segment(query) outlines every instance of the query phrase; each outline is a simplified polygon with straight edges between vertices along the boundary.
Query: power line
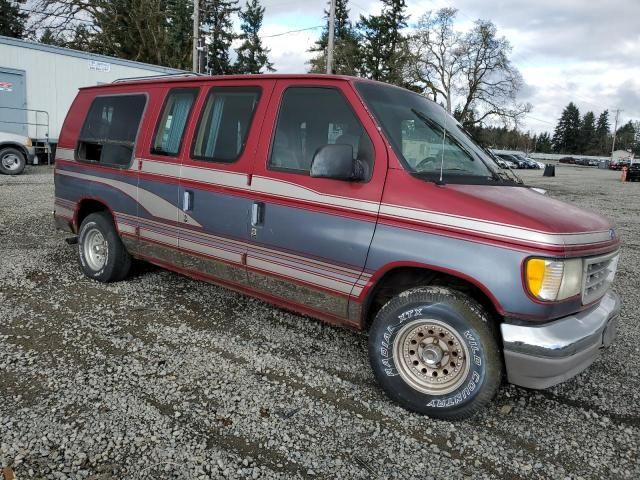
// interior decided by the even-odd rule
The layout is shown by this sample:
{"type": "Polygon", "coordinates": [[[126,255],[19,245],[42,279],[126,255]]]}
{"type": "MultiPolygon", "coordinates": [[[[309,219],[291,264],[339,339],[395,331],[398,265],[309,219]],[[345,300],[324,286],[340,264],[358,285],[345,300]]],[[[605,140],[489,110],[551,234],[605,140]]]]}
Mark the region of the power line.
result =
{"type": "Polygon", "coordinates": [[[301,29],[292,30],[281,32],[276,34],[268,35],[261,36],[261,38],[270,38],[282,36],[293,33],[296,33],[311,30],[319,28],[324,28],[325,25],[317,25],[315,26],[309,27],[301,29]]]}
{"type": "Polygon", "coordinates": [[[549,121],[540,119],[526,114],[526,117],[530,119],[534,120],[551,125],[554,125],[554,123],[549,121]]]}

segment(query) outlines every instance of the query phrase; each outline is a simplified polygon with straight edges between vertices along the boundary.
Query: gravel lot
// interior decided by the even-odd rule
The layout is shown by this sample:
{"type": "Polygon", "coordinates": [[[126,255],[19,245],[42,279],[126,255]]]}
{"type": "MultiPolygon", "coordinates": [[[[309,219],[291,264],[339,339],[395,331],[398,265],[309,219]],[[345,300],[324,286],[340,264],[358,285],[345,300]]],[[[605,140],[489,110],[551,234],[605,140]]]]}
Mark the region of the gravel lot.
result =
{"type": "Polygon", "coordinates": [[[558,387],[538,392],[505,385],[485,412],[467,421],[452,424],[408,413],[387,400],[375,383],[366,355],[366,336],[295,315],[250,298],[141,263],[130,280],[107,286],[90,281],[79,272],[74,249],[52,228],[53,182],[50,167],[29,167],[21,177],[0,176],[0,465],[10,468],[18,478],[164,479],[171,478],[333,478],[472,479],[481,478],[640,479],[640,329],[638,319],[640,260],[640,184],[620,184],[618,172],[559,165],[556,178],[543,178],[540,170],[521,173],[530,185],[550,189],[548,194],[600,212],[616,220],[624,243],[615,289],[624,299],[617,342],[586,373],[558,387]]]}

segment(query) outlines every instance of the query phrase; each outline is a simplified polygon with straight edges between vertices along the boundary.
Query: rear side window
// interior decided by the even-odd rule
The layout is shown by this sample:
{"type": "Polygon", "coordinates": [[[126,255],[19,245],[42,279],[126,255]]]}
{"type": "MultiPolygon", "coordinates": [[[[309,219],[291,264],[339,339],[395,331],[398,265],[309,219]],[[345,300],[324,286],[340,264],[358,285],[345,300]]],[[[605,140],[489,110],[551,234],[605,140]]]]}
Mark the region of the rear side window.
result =
{"type": "Polygon", "coordinates": [[[315,153],[322,147],[329,144],[345,144],[351,146],[354,160],[358,160],[365,172],[365,178],[370,178],[373,166],[374,152],[372,141],[342,94],[337,89],[318,87],[291,87],[285,91],[282,99],[268,167],[275,170],[281,170],[304,174],[308,174],[315,153]]]}
{"type": "Polygon", "coordinates": [[[182,143],[183,135],[193,104],[197,96],[198,92],[198,88],[179,88],[171,90],[168,94],[156,131],[152,148],[152,153],[163,155],[174,156],[178,154],[182,143]]]}
{"type": "Polygon", "coordinates": [[[81,131],[77,151],[78,159],[82,161],[94,162],[106,165],[120,167],[128,166],[132,160],[136,138],[142,116],[146,103],[146,96],[141,94],[134,94],[130,95],[115,95],[95,98],[90,108],[81,131]]]}
{"type": "Polygon", "coordinates": [[[192,150],[192,157],[196,159],[227,163],[231,163],[238,159],[243,150],[260,93],[259,88],[241,88],[229,87],[227,88],[214,88],[209,94],[200,118],[195,139],[192,150]]]}

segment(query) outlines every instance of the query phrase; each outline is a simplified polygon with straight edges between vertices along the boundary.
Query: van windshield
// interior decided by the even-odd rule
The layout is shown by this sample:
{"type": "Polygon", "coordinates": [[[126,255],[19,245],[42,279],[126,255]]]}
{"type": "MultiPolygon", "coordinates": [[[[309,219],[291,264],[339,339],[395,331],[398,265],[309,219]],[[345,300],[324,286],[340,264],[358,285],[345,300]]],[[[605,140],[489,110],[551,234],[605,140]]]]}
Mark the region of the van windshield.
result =
{"type": "Polygon", "coordinates": [[[396,87],[364,81],[357,81],[356,87],[365,102],[383,128],[384,132],[405,168],[415,175],[438,180],[442,169],[442,177],[445,182],[465,183],[494,182],[502,178],[495,164],[471,138],[460,124],[440,106],[418,94],[396,87]]]}

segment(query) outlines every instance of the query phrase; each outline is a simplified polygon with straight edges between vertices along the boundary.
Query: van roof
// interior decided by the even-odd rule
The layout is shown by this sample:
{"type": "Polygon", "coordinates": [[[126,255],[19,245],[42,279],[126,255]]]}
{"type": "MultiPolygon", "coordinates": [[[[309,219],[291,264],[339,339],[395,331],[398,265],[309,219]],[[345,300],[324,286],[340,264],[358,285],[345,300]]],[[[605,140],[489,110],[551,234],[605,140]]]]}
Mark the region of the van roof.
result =
{"type": "Polygon", "coordinates": [[[311,74],[251,74],[215,76],[199,75],[194,74],[189,76],[185,75],[173,75],[153,76],[147,79],[144,77],[138,77],[130,79],[122,79],[112,83],[83,87],[79,90],[107,89],[113,87],[119,87],[131,85],[181,84],[197,83],[204,81],[255,80],[303,79],[313,79],[347,81],[360,80],[368,80],[363,78],[343,75],[311,74]]]}

